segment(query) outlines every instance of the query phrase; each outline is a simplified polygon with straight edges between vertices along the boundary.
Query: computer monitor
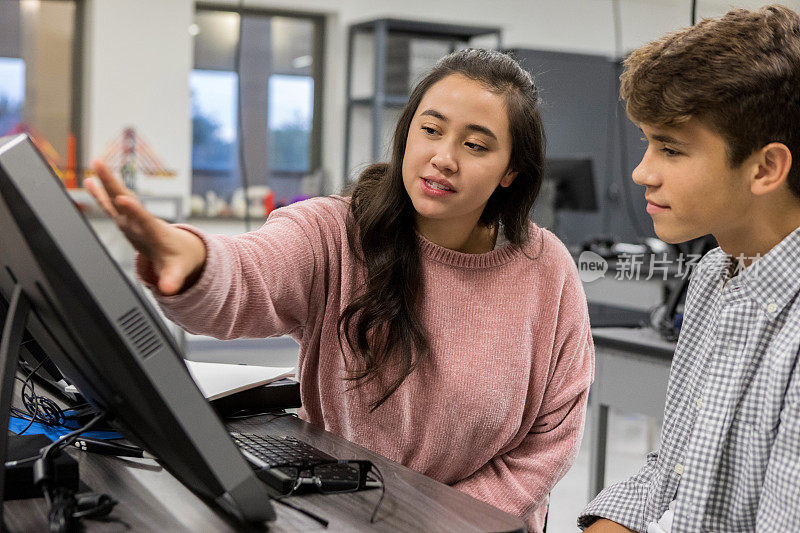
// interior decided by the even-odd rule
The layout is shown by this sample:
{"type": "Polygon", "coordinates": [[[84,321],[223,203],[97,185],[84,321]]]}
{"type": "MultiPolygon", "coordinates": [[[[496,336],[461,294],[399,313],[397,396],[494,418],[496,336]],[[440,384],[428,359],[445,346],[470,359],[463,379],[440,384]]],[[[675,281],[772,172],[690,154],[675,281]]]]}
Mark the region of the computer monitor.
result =
{"type": "Polygon", "coordinates": [[[544,169],[544,179],[556,183],[555,204],[555,210],[592,211],[597,211],[598,208],[594,184],[592,158],[550,158],[546,159],[544,169]]]}
{"type": "Polygon", "coordinates": [[[0,293],[8,306],[3,314],[10,315],[15,291],[30,303],[28,330],[66,378],[76,386],[87,401],[107,414],[107,420],[121,433],[157,457],[161,465],[198,496],[233,521],[259,523],[275,519],[266,486],[256,476],[231,439],[223,423],[192,381],[178,347],[155,310],[122,272],[70,198],[62,184],[26,134],[0,138],[0,293]]]}

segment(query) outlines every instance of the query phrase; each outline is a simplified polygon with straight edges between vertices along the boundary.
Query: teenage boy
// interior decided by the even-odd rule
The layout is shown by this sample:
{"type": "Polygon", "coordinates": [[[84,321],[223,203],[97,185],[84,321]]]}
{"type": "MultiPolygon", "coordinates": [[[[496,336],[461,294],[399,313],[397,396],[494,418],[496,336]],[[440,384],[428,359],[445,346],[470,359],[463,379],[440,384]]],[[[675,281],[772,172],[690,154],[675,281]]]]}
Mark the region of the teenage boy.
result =
{"type": "Polygon", "coordinates": [[[668,242],[680,242],[711,233],[720,245],[701,260],[691,278],[683,324],[669,380],[661,445],[638,474],[601,492],[577,519],[580,526],[591,532],[777,532],[800,531],[800,296],[800,17],[783,6],[769,6],[756,11],[737,10],[645,45],[627,58],[620,91],[630,116],[646,136],[648,148],[632,179],[646,188],[647,209],[659,237],[668,242]]]}

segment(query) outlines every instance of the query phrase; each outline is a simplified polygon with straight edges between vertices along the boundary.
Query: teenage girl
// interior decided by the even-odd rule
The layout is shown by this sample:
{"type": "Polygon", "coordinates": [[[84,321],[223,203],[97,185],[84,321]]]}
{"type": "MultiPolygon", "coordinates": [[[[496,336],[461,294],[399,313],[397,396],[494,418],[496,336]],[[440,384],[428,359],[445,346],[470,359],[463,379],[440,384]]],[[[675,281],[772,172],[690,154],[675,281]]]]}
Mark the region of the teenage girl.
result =
{"type": "Polygon", "coordinates": [[[100,161],[94,164],[99,180],[87,180],[87,188],[137,249],[137,274],[151,288],[166,315],[187,330],[224,339],[291,335],[300,345],[298,372],[302,401],[301,418],[509,512],[523,517],[532,531],[542,530],[550,490],[572,465],[582,437],[588,389],[593,377],[594,356],[585,297],[571,255],[554,235],[528,219],[542,181],[544,142],[537,90],[529,74],[506,54],[481,50],[463,50],[444,57],[413,90],[396,126],[391,161],[367,167],[347,196],[318,197],[274,211],[261,229],[234,237],[208,235],[188,225],[170,225],[152,216],[100,161]]]}

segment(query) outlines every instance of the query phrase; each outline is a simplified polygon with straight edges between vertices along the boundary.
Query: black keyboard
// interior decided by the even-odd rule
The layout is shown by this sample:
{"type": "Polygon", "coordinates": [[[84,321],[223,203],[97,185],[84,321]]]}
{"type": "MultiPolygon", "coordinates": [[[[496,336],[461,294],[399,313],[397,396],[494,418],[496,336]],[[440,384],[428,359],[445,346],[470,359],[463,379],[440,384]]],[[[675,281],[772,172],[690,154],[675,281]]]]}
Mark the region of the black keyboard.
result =
{"type": "Polygon", "coordinates": [[[288,476],[278,468],[271,468],[277,465],[289,463],[304,463],[318,461],[336,460],[336,458],[300,440],[289,436],[279,437],[257,435],[232,432],[231,436],[245,457],[256,471],[258,477],[282,493],[289,493],[294,487],[294,480],[288,476]]]}
{"type": "Polygon", "coordinates": [[[250,462],[259,468],[268,468],[281,464],[331,460],[335,460],[335,458],[302,441],[292,437],[276,437],[251,434],[234,433],[230,433],[234,441],[243,452],[250,462]]]}
{"type": "MultiPolygon", "coordinates": [[[[230,432],[232,438],[256,472],[257,477],[277,490],[282,494],[287,494],[298,488],[301,493],[304,488],[313,487],[314,483],[308,472],[301,472],[300,487],[295,487],[295,472],[286,469],[291,475],[273,466],[290,463],[312,463],[318,461],[336,461],[337,458],[325,453],[305,442],[295,438],[287,436],[278,437],[230,432]]],[[[381,483],[370,473],[367,477],[365,488],[369,489],[379,487],[381,483]]],[[[335,476],[335,472],[331,472],[331,476],[335,476]]]]}

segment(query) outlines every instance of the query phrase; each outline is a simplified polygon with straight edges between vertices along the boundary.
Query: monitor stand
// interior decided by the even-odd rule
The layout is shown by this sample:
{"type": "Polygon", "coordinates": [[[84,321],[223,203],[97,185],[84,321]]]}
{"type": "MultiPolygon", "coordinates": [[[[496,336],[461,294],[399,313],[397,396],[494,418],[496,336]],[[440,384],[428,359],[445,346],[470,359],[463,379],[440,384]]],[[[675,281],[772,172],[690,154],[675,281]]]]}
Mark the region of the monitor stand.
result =
{"type": "Polygon", "coordinates": [[[3,431],[0,435],[0,529],[6,529],[3,515],[5,478],[5,464],[7,456],[8,442],[8,428],[21,342],[23,337],[30,309],[30,301],[23,291],[21,285],[17,284],[14,289],[9,308],[3,328],[0,343],[0,431],[3,431]]]}

